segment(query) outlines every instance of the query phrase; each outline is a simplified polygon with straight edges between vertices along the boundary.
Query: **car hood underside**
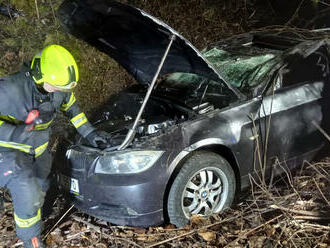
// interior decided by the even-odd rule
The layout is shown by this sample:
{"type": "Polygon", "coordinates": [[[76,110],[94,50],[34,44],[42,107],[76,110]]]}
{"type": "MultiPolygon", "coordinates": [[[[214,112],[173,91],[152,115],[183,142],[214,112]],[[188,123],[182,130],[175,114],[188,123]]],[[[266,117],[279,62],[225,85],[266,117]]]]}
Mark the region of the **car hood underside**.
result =
{"type": "Polygon", "coordinates": [[[176,36],[160,75],[176,72],[194,73],[217,81],[220,76],[196,48],[193,47],[187,40],[166,24],[154,17],[136,8],[127,5],[112,1],[100,0],[66,0],[60,7],[58,12],[61,20],[71,34],[85,41],[111,57],[124,67],[140,83],[150,83],[155,73],[172,35],[176,36]]]}

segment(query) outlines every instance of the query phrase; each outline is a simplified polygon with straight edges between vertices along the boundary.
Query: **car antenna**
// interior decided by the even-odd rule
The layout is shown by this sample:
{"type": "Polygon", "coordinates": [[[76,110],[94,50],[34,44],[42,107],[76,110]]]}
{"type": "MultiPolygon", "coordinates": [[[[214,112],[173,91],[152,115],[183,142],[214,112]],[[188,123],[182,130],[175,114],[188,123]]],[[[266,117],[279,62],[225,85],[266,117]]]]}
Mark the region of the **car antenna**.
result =
{"type": "Polygon", "coordinates": [[[159,65],[155,75],[154,76],[151,84],[149,87],[145,97],[138,113],[133,125],[129,130],[126,136],[124,141],[122,143],[118,148],[118,150],[122,150],[126,148],[132,141],[134,138],[136,133],[136,129],[137,125],[138,125],[147,102],[150,96],[155,84],[161,70],[164,64],[165,60],[176,37],[176,35],[172,34],[170,38],[170,41],[167,47],[159,65]]]}

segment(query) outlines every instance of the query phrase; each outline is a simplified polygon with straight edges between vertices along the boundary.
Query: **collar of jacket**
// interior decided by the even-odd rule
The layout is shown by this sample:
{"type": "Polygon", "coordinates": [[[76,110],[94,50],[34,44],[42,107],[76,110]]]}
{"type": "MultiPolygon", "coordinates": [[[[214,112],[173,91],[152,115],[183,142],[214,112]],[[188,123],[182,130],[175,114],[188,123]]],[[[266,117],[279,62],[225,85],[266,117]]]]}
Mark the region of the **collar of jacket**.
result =
{"type": "Polygon", "coordinates": [[[29,72],[26,72],[26,77],[28,77],[30,84],[31,82],[33,93],[33,99],[40,104],[41,103],[49,101],[51,101],[52,97],[53,97],[53,93],[45,93],[47,94],[40,92],[40,91],[37,86],[33,79],[32,78],[29,72]]]}

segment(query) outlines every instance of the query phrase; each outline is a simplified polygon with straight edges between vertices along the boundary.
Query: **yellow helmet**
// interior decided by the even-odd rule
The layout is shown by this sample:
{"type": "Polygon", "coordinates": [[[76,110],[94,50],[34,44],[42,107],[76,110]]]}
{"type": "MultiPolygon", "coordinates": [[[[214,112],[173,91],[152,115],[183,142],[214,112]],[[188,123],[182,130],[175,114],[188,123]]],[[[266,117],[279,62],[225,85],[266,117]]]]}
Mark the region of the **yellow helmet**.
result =
{"type": "Polygon", "coordinates": [[[79,79],[79,74],[77,65],[73,57],[70,52],[63,47],[59,45],[49,45],[40,52],[34,56],[31,65],[31,71],[32,77],[37,84],[47,83],[63,91],[68,90],[72,90],[76,86],[79,79]]]}

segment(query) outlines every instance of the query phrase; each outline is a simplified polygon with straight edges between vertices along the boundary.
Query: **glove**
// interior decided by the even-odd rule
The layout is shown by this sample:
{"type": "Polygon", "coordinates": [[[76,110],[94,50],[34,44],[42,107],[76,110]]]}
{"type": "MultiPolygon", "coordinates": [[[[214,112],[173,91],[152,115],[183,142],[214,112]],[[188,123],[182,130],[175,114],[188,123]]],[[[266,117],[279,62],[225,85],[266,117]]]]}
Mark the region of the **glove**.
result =
{"type": "Polygon", "coordinates": [[[110,138],[110,135],[107,133],[103,131],[94,130],[86,136],[86,138],[90,144],[94,147],[103,149],[107,147],[110,143],[106,140],[110,138]]]}

